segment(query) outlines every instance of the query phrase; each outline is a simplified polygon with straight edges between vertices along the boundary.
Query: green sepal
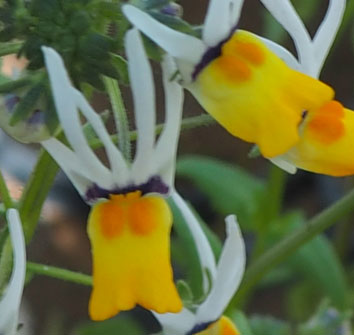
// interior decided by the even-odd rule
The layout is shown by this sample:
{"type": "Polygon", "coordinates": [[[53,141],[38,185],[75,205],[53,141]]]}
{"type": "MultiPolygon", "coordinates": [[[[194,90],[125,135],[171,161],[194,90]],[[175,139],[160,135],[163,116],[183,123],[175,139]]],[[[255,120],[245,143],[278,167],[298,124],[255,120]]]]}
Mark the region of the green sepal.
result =
{"type": "Polygon", "coordinates": [[[35,106],[40,98],[43,92],[44,88],[44,84],[41,82],[29,89],[29,91],[23,96],[19,102],[15,107],[13,114],[10,119],[10,126],[14,126],[19,122],[29,117],[33,111],[35,106]]]}

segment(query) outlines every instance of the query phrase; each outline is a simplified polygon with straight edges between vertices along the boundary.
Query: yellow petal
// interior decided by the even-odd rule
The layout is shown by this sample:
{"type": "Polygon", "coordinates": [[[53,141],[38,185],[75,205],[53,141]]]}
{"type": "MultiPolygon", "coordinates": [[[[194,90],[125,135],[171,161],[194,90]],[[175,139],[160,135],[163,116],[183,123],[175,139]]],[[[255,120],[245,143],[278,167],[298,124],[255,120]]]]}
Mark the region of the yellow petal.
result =
{"type": "Polygon", "coordinates": [[[299,141],[298,128],[303,111],[318,108],[333,98],[333,91],[330,87],[315,79],[290,68],[258,39],[253,35],[245,31],[237,30],[233,35],[221,48],[221,55],[209,63],[197,76],[195,81],[188,87],[208,113],[212,115],[215,119],[233,135],[251,143],[256,143],[264,156],[269,158],[284,153],[299,141]]]}
{"type": "Polygon", "coordinates": [[[228,317],[224,316],[222,316],[218,321],[212,324],[205,330],[194,335],[240,335],[239,331],[237,329],[234,324],[228,317]]]}
{"type": "Polygon", "coordinates": [[[300,128],[301,138],[297,145],[292,148],[291,150],[281,157],[299,168],[310,171],[335,176],[342,176],[354,174],[354,157],[353,153],[354,143],[354,111],[344,108],[338,101],[332,101],[315,110],[310,110],[307,114],[303,123],[300,128]]]}
{"type": "Polygon", "coordinates": [[[153,310],[159,313],[178,312],[182,309],[182,304],[173,281],[173,274],[170,262],[170,242],[169,238],[172,222],[172,217],[170,209],[164,199],[158,196],[144,196],[138,191],[123,195],[111,195],[110,199],[94,205],[89,216],[88,232],[92,247],[93,263],[93,288],[89,305],[89,315],[94,320],[104,320],[124,310],[132,309],[138,304],[145,308],[153,310]]]}

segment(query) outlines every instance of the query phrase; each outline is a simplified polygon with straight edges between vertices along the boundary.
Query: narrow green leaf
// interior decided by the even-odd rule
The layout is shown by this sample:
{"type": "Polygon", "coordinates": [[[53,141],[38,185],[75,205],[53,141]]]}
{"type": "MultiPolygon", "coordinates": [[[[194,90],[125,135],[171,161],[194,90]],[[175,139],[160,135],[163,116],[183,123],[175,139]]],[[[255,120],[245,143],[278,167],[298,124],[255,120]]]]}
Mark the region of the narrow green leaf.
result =
{"type": "Polygon", "coordinates": [[[263,199],[265,189],[264,183],[241,168],[210,158],[199,156],[189,156],[178,160],[177,165],[177,174],[182,177],[185,177],[192,180],[201,191],[207,195],[214,209],[224,216],[231,214],[236,214],[241,225],[247,229],[255,229],[257,222],[257,216],[259,213],[260,205],[263,199]]]}

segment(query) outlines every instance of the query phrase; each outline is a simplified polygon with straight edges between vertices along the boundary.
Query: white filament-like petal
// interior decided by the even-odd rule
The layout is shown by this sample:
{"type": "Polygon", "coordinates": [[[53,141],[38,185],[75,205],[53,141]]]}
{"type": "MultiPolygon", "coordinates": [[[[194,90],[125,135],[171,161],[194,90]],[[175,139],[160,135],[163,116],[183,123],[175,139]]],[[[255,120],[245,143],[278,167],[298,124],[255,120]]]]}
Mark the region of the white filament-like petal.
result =
{"type": "Polygon", "coordinates": [[[14,209],[9,209],[6,213],[14,256],[14,260],[13,271],[7,288],[0,302],[0,334],[7,335],[14,335],[17,333],[18,317],[25,279],[26,269],[26,257],[25,242],[21,223],[18,211],[14,209]]]}
{"type": "Polygon", "coordinates": [[[111,182],[111,173],[96,156],[89,146],[83,132],[75,99],[75,91],[71,84],[62,60],[59,54],[54,49],[46,47],[42,47],[42,49],[52,89],[52,93],[54,98],[57,114],[66,136],[72,147],[75,153],[80,159],[87,169],[90,169],[92,174],[98,176],[102,182],[100,186],[104,187],[111,182]]]}
{"type": "Polygon", "coordinates": [[[280,58],[285,62],[287,63],[287,65],[296,70],[300,70],[301,67],[298,61],[287,49],[276,43],[268,39],[259,36],[254,34],[254,36],[255,36],[263,41],[271,51],[272,51],[280,58]]]}
{"type": "Polygon", "coordinates": [[[329,6],[326,15],[324,19],[320,25],[315,35],[313,41],[313,45],[316,59],[317,73],[317,77],[321,70],[325,60],[333,43],[338,30],[342,20],[345,9],[346,4],[346,0],[330,0],[329,6]]]}
{"type": "Polygon", "coordinates": [[[41,142],[42,145],[46,150],[56,161],[61,168],[73,184],[81,196],[84,197],[87,191],[92,185],[94,183],[98,184],[101,176],[91,175],[89,170],[87,170],[85,165],[80,162],[75,154],[61,142],[54,138],[49,139],[41,142]]]}
{"type": "Polygon", "coordinates": [[[91,125],[94,130],[101,141],[107,154],[109,160],[111,172],[111,187],[114,183],[120,184],[124,184],[128,181],[129,171],[127,164],[122,154],[116,147],[113,143],[108,132],[107,131],[103,122],[99,115],[95,112],[84,97],[80,91],[74,89],[74,95],[76,104],[91,125]]]}
{"type": "Polygon", "coordinates": [[[177,313],[167,313],[163,314],[153,313],[153,314],[162,326],[163,334],[166,335],[184,335],[194,327],[195,323],[195,316],[192,312],[185,308],[181,312],[177,313]]]}
{"type": "Polygon", "coordinates": [[[306,73],[310,74],[312,70],[315,61],[312,49],[312,44],[311,39],[308,32],[301,19],[295,10],[293,6],[289,0],[273,1],[275,0],[260,0],[264,5],[279,22],[285,29],[290,35],[294,41],[297,50],[300,63],[303,71],[306,73]]]}
{"type": "Polygon", "coordinates": [[[239,17],[239,13],[241,9],[243,1],[227,0],[210,0],[207,13],[205,20],[203,31],[203,40],[206,45],[211,47],[216,45],[223,40],[229,35],[231,30],[236,23],[239,17]]]}
{"type": "Polygon", "coordinates": [[[125,43],[125,49],[127,54],[129,74],[134,101],[135,119],[138,137],[137,139],[135,159],[132,166],[132,173],[136,183],[140,183],[147,180],[146,179],[151,172],[151,158],[155,141],[155,115],[156,111],[155,100],[155,90],[153,77],[150,65],[147,58],[138,29],[132,29],[126,34],[125,43]]]}
{"type": "Polygon", "coordinates": [[[171,81],[171,77],[176,69],[175,65],[170,56],[165,55],[162,65],[163,71],[163,80],[165,95],[165,107],[166,111],[165,124],[162,132],[157,142],[152,160],[155,166],[153,171],[158,171],[158,174],[162,176],[164,181],[169,185],[173,185],[175,170],[175,163],[177,147],[179,137],[183,103],[183,91],[180,85],[173,81],[171,81]]]}
{"type": "Polygon", "coordinates": [[[199,306],[196,317],[197,324],[207,322],[213,321],[220,317],[238,288],[244,273],[246,258],[245,245],[235,216],[231,215],[226,218],[226,223],[227,237],[224,246],[217,268],[217,274],[211,290],[205,301],[199,306]]]}
{"type": "Polygon", "coordinates": [[[203,270],[203,285],[204,291],[208,290],[209,286],[209,279],[205,269],[208,270],[212,280],[212,284],[214,287],[214,279],[217,280],[217,272],[215,258],[212,250],[206,236],[201,228],[199,223],[194,215],[191,210],[179,194],[173,189],[171,196],[173,200],[181,212],[190,231],[195,242],[200,261],[201,266],[203,270]]]}
{"type": "Polygon", "coordinates": [[[295,174],[297,170],[297,168],[292,164],[284,159],[280,156],[278,157],[277,157],[270,159],[271,162],[283,170],[289,173],[290,174],[295,174]]]}
{"type": "Polygon", "coordinates": [[[202,41],[194,37],[174,30],[162,24],[150,16],[139,9],[131,5],[125,5],[121,7],[123,12],[129,21],[150,38],[163,49],[174,57],[196,64],[199,62],[206,48],[202,41]]]}

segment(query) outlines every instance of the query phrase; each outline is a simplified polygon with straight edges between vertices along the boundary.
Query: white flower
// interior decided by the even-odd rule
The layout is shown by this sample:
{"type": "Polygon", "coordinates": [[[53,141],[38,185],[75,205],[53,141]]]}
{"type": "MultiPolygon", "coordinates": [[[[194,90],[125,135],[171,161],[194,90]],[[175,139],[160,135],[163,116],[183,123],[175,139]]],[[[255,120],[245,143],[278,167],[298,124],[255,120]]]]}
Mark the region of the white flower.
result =
{"type": "MultiPolygon", "coordinates": [[[[312,39],[309,33],[300,17],[289,0],[284,0],[280,1],[274,0],[260,0],[263,4],[285,29],[289,33],[295,44],[298,55],[298,68],[303,72],[313,77],[318,78],[326,58],[333,43],[342,20],[346,4],[346,0],[330,0],[330,2],[325,16],[312,39]]],[[[279,51],[279,56],[283,56],[288,52],[284,52],[279,51]]]]}
{"type": "Polygon", "coordinates": [[[174,70],[173,63],[169,57],[165,57],[163,64],[163,75],[166,98],[166,121],[163,131],[158,140],[155,140],[155,95],[153,77],[138,30],[132,29],[126,36],[126,50],[129,62],[129,72],[134,100],[135,119],[138,136],[135,159],[131,164],[125,160],[122,154],[112,141],[100,117],[92,108],[81,93],[71,83],[61,58],[55,50],[47,47],[42,48],[52,88],[53,95],[59,119],[71,148],[54,138],[42,142],[42,144],[58,163],[86,201],[92,202],[111,193],[119,193],[124,190],[145,187],[147,192],[167,193],[169,188],[173,183],[175,167],[175,155],[179,134],[183,96],[182,91],[177,84],[169,80],[174,70]],[[109,168],[102,163],[90,147],[84,134],[80,120],[80,111],[90,124],[103,144],[109,161],[109,168]]]}
{"type": "Polygon", "coordinates": [[[8,285],[5,292],[0,301],[0,335],[15,335],[17,332],[19,309],[25,280],[26,268],[26,259],[25,242],[20,219],[18,211],[14,209],[9,209],[6,213],[14,255],[14,262],[13,271],[8,285]]]}
{"type": "Polygon", "coordinates": [[[172,198],[182,214],[190,230],[196,245],[203,271],[204,293],[208,295],[205,300],[197,307],[196,311],[193,312],[185,308],[179,313],[174,314],[170,313],[163,314],[153,313],[161,324],[164,335],[190,335],[202,331],[221,317],[225,309],[237,290],[242,279],[246,262],[245,245],[235,216],[231,215],[226,218],[226,227],[227,237],[217,266],[209,243],[196,218],[188,206],[177,192],[172,192],[172,198]],[[208,294],[209,285],[206,285],[211,278],[211,288],[208,294]]]}

